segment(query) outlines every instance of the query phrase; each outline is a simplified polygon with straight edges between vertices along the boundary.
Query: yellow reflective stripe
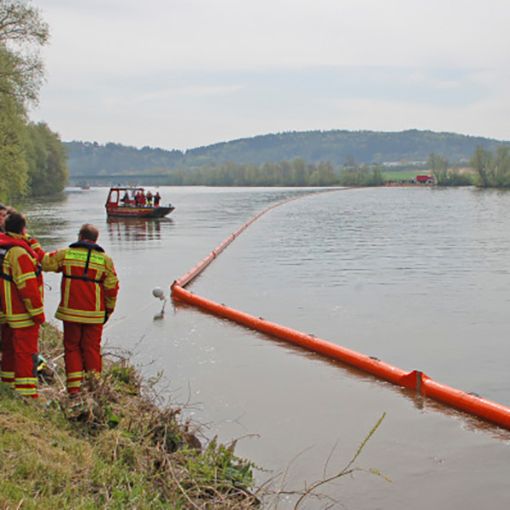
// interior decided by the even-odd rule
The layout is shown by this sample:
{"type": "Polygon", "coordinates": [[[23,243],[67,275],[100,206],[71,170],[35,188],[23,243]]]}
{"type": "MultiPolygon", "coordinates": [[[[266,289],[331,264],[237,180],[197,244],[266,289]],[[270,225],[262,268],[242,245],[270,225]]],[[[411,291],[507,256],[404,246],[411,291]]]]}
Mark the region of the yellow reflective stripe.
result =
{"type": "Polygon", "coordinates": [[[8,320],[8,324],[10,328],[15,329],[27,327],[34,326],[34,321],[30,320],[26,319],[28,320],[14,321],[8,320]]]}
{"type": "MultiPolygon", "coordinates": [[[[68,262],[64,262],[64,267],[69,270],[74,267],[78,267],[83,268],[86,266],[86,262],[80,261],[66,261],[68,262]]],[[[95,262],[90,262],[89,260],[89,268],[104,272],[105,270],[105,265],[103,264],[99,264],[95,262]]]]}
{"type": "Polygon", "coordinates": [[[80,372],[72,372],[67,374],[67,379],[72,379],[81,377],[82,379],[84,375],[84,372],[82,371],[78,371],[80,372]]]}
{"type": "Polygon", "coordinates": [[[75,381],[68,381],[66,385],[68,389],[71,388],[80,388],[82,384],[82,379],[75,381]]]}
{"type": "Polygon", "coordinates": [[[6,280],[4,280],[5,305],[6,307],[5,315],[7,316],[11,314],[12,314],[11,293],[11,287],[10,283],[6,280]]]}
{"type": "Polygon", "coordinates": [[[87,317],[95,317],[101,315],[105,316],[104,315],[104,311],[98,310],[90,311],[74,309],[70,308],[60,307],[60,311],[64,313],[69,313],[73,315],[87,317]]]}
{"type": "MultiPolygon", "coordinates": [[[[89,263],[89,268],[94,269],[102,274],[105,270],[105,266],[106,265],[102,264],[91,263],[90,265],[89,263]]],[[[99,279],[101,275],[99,273],[98,275],[98,279],[99,279]]]]}
{"type": "MultiPolygon", "coordinates": [[[[85,268],[86,264],[80,261],[73,261],[75,262],[70,262],[64,263],[65,270],[66,268],[65,274],[70,274],[73,267],[74,268],[85,268]]],[[[105,271],[105,267],[106,266],[93,263],[89,263],[89,269],[93,269],[99,272],[104,273],[105,271]]]]}
{"type": "Polygon", "coordinates": [[[70,294],[71,280],[65,278],[63,302],[65,306],[69,306],[70,294]]]}
{"type": "Polygon", "coordinates": [[[101,317],[92,318],[80,317],[75,316],[70,314],[66,314],[57,312],[54,316],[58,319],[70,322],[85,324],[104,324],[104,314],[101,315],[101,317]]]}
{"type": "MultiPolygon", "coordinates": [[[[86,262],[88,255],[88,251],[84,251],[76,249],[68,249],[65,254],[64,261],[72,261],[70,260],[77,261],[86,262]]],[[[96,252],[91,252],[90,256],[89,263],[93,263],[102,266],[105,264],[105,260],[104,256],[96,252]]]]}
{"type": "Polygon", "coordinates": [[[15,381],[16,385],[33,385],[37,384],[37,378],[36,378],[30,377],[32,378],[16,378],[15,381]]]}
{"type": "Polygon", "coordinates": [[[57,311],[58,314],[65,314],[78,317],[100,318],[104,318],[104,310],[80,310],[67,307],[63,306],[60,306],[57,311]]]}
{"type": "Polygon", "coordinates": [[[19,388],[17,387],[15,388],[16,392],[17,392],[23,396],[28,396],[37,395],[37,388],[19,388]]]}
{"type": "Polygon", "coordinates": [[[16,282],[19,284],[21,284],[25,282],[30,279],[36,279],[36,276],[34,272],[30,272],[21,275],[16,278],[16,282]]]}
{"type": "Polygon", "coordinates": [[[34,308],[32,307],[32,303],[30,299],[26,298],[28,299],[23,299],[23,304],[28,313],[25,313],[11,314],[12,319],[13,318],[17,317],[30,318],[37,315],[44,313],[44,307],[34,308]]]}
{"type": "Polygon", "coordinates": [[[15,385],[14,380],[10,381],[12,380],[6,381],[8,380],[2,380],[0,383],[5,385],[9,388],[15,389],[15,385]]]}
{"type": "Polygon", "coordinates": [[[13,372],[7,372],[3,371],[5,372],[1,372],[0,376],[1,378],[1,382],[9,387],[14,388],[15,386],[15,380],[14,382],[15,377],[15,373],[13,372]]]}
{"type": "Polygon", "coordinates": [[[101,287],[98,285],[96,285],[95,292],[95,303],[96,311],[100,311],[103,300],[101,298],[101,287]]]}
{"type": "Polygon", "coordinates": [[[35,325],[31,315],[27,313],[21,313],[13,314],[12,309],[5,314],[5,320],[11,328],[16,328],[32,326],[35,325]]]}

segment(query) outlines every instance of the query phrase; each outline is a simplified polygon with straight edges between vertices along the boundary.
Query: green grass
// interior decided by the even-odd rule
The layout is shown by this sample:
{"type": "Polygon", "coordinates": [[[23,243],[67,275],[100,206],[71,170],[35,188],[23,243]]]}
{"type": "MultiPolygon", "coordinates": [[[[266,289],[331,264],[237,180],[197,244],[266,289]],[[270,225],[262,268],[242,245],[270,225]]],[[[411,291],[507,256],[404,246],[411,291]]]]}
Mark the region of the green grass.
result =
{"type": "Polygon", "coordinates": [[[382,174],[385,181],[395,181],[415,179],[416,175],[428,174],[430,173],[426,171],[414,170],[405,170],[401,171],[382,171],[382,174]]]}

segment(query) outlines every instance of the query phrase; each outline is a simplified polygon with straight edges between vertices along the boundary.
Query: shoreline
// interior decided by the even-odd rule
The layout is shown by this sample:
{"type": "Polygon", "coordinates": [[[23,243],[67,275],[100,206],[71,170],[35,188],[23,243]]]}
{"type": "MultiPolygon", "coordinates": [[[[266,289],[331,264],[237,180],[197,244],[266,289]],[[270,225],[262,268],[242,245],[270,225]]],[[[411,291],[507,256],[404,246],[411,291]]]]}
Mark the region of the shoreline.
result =
{"type": "Polygon", "coordinates": [[[63,387],[64,376],[62,356],[54,362],[62,350],[61,332],[54,326],[47,324],[41,330],[40,349],[47,361],[39,374],[40,397],[36,400],[25,400],[3,385],[0,391],[0,427],[2,434],[0,441],[0,508],[95,508],[99,507],[146,508],[175,508],[246,509],[259,507],[260,502],[254,491],[253,463],[234,454],[235,443],[228,445],[219,443],[215,438],[202,444],[197,435],[200,426],[181,418],[181,409],[161,402],[153,388],[127,359],[105,360],[102,376],[90,375],[80,396],[71,400],[63,387]]]}

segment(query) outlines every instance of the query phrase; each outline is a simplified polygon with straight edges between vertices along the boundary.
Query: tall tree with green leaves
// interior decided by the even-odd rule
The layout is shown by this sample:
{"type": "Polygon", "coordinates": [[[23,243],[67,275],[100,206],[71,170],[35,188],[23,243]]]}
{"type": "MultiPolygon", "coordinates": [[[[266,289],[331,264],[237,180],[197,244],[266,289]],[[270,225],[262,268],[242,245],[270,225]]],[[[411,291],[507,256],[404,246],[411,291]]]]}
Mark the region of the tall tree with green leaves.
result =
{"type": "Polygon", "coordinates": [[[23,148],[23,142],[25,127],[23,114],[20,111],[20,105],[11,95],[0,94],[0,201],[7,201],[14,197],[23,195],[27,188],[27,164],[23,148]]]}
{"type": "Polygon", "coordinates": [[[480,147],[477,148],[471,159],[471,165],[476,172],[477,178],[477,186],[484,187],[510,188],[510,148],[505,146],[497,148],[494,153],[480,147]]]}
{"type": "Polygon", "coordinates": [[[471,165],[477,173],[477,184],[481,187],[490,187],[490,168],[492,164],[492,153],[489,151],[479,146],[471,159],[471,165]]]}
{"type": "Polygon", "coordinates": [[[0,189],[0,198],[5,201],[27,193],[28,167],[24,150],[24,142],[26,138],[26,123],[28,106],[37,102],[39,89],[43,79],[43,64],[38,50],[47,42],[49,33],[47,24],[43,21],[38,10],[31,5],[29,1],[19,0],[0,0],[0,174],[1,178],[0,189]]]}
{"type": "Polygon", "coordinates": [[[493,159],[492,172],[492,178],[493,186],[505,188],[510,187],[510,148],[504,146],[502,147],[498,147],[496,151],[493,159]]]}
{"type": "Polygon", "coordinates": [[[27,136],[25,142],[25,152],[28,165],[28,183],[31,195],[36,196],[42,196],[51,194],[62,191],[67,181],[68,176],[67,161],[67,155],[64,147],[57,134],[50,130],[48,126],[44,123],[30,123],[27,127],[27,136]]]}
{"type": "Polygon", "coordinates": [[[448,160],[437,154],[433,153],[429,155],[428,164],[435,179],[437,185],[444,185],[448,184],[448,160]]]}
{"type": "Polygon", "coordinates": [[[12,95],[22,104],[26,107],[29,103],[37,103],[39,90],[44,78],[44,68],[39,49],[48,42],[49,30],[47,23],[43,21],[39,10],[31,5],[28,0],[0,0],[0,47],[4,51],[4,56],[0,70],[0,81],[10,83],[8,88],[1,87],[1,93],[12,95]]]}

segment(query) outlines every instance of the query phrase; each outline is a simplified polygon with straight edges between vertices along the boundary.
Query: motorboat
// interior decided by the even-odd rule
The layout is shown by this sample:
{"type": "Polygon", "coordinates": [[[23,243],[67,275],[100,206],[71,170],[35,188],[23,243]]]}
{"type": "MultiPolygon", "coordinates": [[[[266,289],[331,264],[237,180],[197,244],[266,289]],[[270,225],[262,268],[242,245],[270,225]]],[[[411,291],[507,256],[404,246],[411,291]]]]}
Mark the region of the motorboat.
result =
{"type": "Polygon", "coordinates": [[[172,212],[175,208],[172,204],[160,205],[158,201],[156,206],[154,201],[148,201],[144,187],[111,187],[109,191],[105,206],[108,217],[137,218],[161,218],[166,216],[172,212]]]}

